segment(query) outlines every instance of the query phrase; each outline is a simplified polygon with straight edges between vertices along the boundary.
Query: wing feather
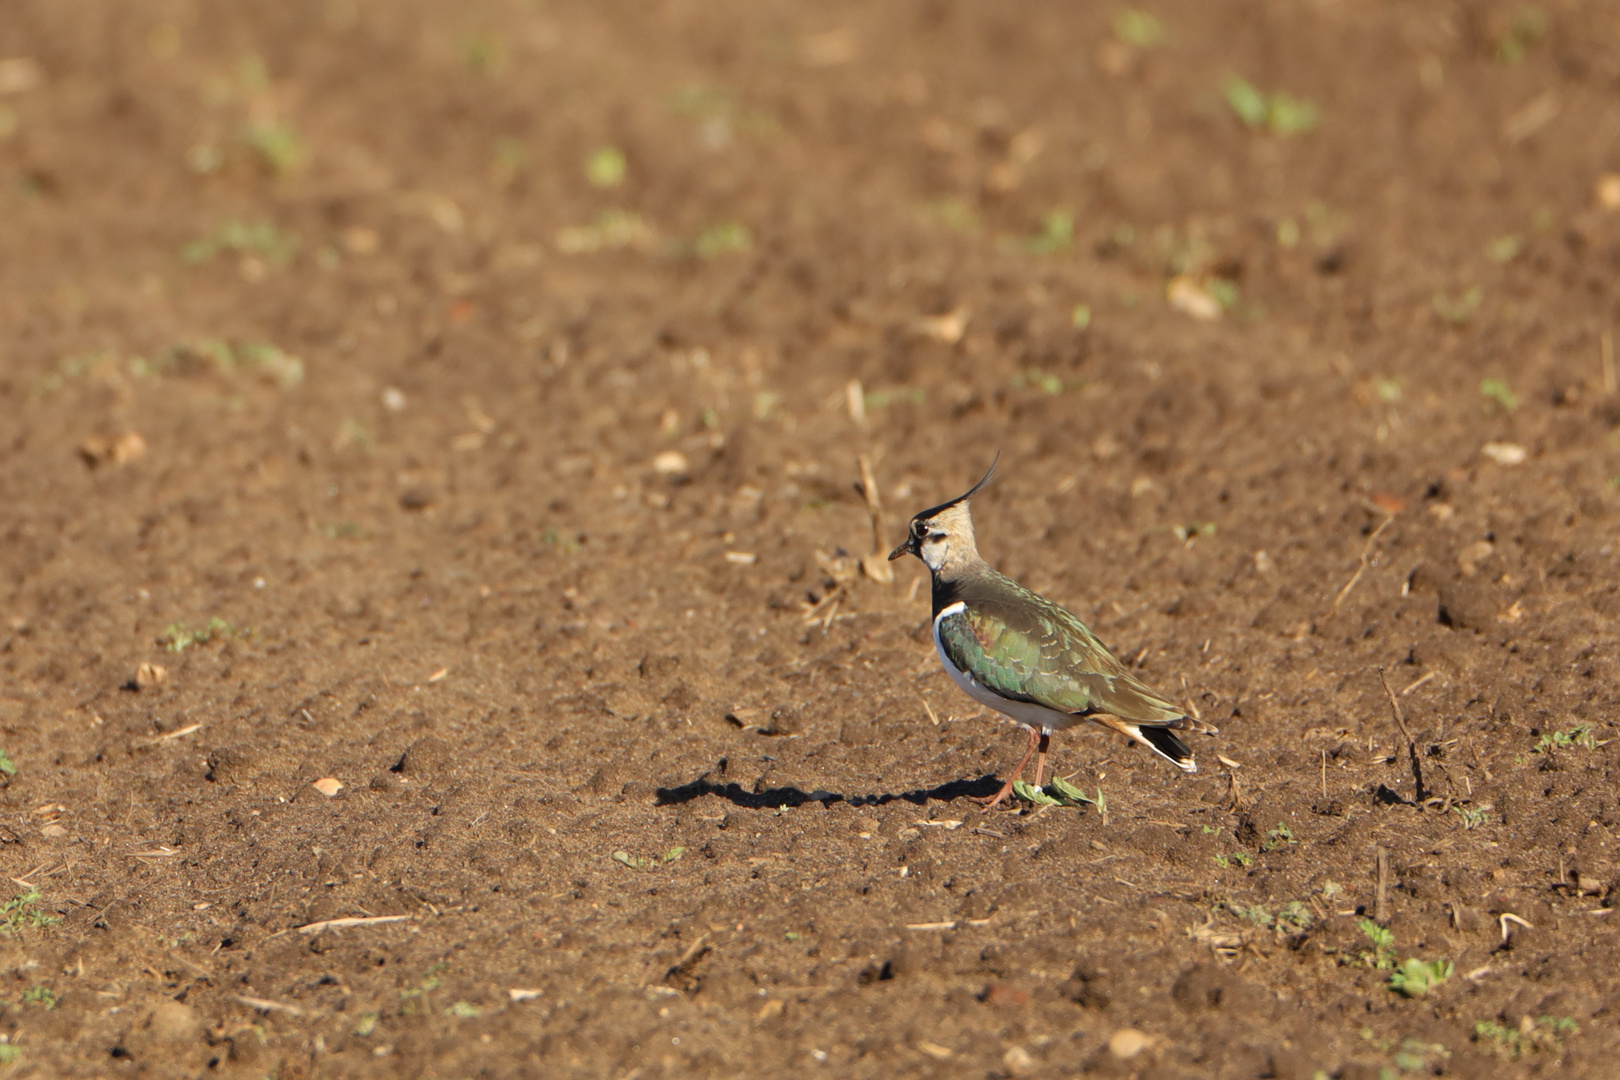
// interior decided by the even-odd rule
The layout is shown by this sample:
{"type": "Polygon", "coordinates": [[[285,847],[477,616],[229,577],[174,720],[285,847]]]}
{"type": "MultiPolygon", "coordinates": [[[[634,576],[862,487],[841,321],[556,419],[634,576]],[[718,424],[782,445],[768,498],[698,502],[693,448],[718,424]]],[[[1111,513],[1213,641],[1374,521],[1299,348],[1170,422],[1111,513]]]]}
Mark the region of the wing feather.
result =
{"type": "Polygon", "coordinates": [[[1106,713],[1137,724],[1166,727],[1185,718],[1185,712],[1141,683],[1073,614],[1004,578],[998,589],[969,591],[962,595],[967,607],[940,620],[940,643],[958,669],[972,673],[981,684],[1003,696],[1032,702],[1071,715],[1106,713]]]}

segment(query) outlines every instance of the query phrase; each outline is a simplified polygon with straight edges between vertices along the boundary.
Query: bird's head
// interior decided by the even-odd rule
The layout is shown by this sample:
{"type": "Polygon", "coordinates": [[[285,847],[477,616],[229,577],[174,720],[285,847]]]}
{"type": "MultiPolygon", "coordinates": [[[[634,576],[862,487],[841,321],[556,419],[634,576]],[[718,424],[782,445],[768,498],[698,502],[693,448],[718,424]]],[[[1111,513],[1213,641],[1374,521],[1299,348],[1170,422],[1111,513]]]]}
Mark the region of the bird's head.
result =
{"type": "Polygon", "coordinates": [[[940,505],[918,513],[911,519],[907,539],[888,556],[891,561],[908,554],[917,556],[933,572],[937,572],[950,561],[976,554],[976,545],[969,505],[969,498],[987,485],[995,474],[995,461],[982,479],[965,493],[940,505]]]}

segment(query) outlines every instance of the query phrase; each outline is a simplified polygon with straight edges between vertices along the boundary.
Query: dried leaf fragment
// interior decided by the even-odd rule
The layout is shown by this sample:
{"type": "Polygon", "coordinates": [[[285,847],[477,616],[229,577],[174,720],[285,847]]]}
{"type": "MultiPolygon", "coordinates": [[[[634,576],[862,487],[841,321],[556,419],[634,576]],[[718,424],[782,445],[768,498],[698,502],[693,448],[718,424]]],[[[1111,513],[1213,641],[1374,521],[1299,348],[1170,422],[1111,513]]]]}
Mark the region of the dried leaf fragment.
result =
{"type": "Polygon", "coordinates": [[[138,690],[144,690],[163,684],[167,681],[168,672],[166,667],[148,662],[142,662],[137,668],[133,679],[138,690]]]}
{"type": "Polygon", "coordinates": [[[143,456],[147,448],[145,440],[139,433],[131,431],[110,439],[94,435],[80,444],[79,453],[88,465],[94,468],[104,464],[124,465],[143,456]]]}

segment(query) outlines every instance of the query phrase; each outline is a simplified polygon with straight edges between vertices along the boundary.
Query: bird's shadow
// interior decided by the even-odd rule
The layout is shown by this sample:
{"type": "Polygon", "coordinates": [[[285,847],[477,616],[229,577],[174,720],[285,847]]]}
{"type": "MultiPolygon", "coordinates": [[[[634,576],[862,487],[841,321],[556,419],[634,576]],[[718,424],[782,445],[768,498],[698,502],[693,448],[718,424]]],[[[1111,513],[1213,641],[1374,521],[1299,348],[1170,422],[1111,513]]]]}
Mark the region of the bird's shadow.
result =
{"type": "Polygon", "coordinates": [[[956,780],[932,788],[896,793],[849,795],[818,789],[808,792],[794,786],[775,787],[755,792],[746,790],[738,783],[718,784],[709,781],[706,774],[681,786],[656,789],[655,805],[663,806],[683,804],[699,798],[713,796],[747,809],[777,809],[784,806],[796,807],[811,803],[847,803],[853,806],[876,806],[902,800],[919,806],[933,800],[948,801],[963,797],[982,797],[995,794],[1002,786],[992,774],[973,780],[956,780]]]}

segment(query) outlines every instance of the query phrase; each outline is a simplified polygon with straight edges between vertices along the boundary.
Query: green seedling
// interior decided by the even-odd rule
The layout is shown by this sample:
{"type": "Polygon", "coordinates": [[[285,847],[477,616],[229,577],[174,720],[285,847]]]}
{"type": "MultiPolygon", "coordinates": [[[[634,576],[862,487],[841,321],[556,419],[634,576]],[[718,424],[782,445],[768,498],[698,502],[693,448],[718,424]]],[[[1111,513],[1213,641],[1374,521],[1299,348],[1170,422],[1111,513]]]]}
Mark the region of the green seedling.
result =
{"type": "Polygon", "coordinates": [[[1280,822],[1268,832],[1260,850],[1268,852],[1284,846],[1297,844],[1298,842],[1291,830],[1285,823],[1280,822]]]}
{"type": "Polygon", "coordinates": [[[566,227],[558,232],[555,242],[558,250],[565,254],[579,254],[635,248],[642,249],[651,246],[655,235],[651,226],[639,215],[620,209],[609,209],[601,212],[592,224],[566,227]]]}
{"type": "Polygon", "coordinates": [[[1607,743],[1598,741],[1590,725],[1580,723],[1567,731],[1549,732],[1542,734],[1532,752],[1538,754],[1550,754],[1562,749],[1575,748],[1595,750],[1607,743]]]}
{"type": "Polygon", "coordinates": [[[611,854],[612,859],[631,869],[644,870],[656,869],[681,858],[686,849],[680,845],[669,850],[661,857],[647,857],[634,855],[622,850],[615,851],[611,854]]]}
{"type": "Polygon", "coordinates": [[[1499,62],[1509,65],[1515,65],[1521,62],[1527,52],[1546,37],[1549,27],[1548,16],[1539,6],[1525,5],[1514,12],[1506,30],[1498,39],[1496,55],[1499,62]]]}
{"type": "Polygon", "coordinates": [[[1464,830],[1471,830],[1487,822],[1489,818],[1489,807],[1477,807],[1457,805],[1452,808],[1459,816],[1464,830]]]}
{"type": "Polygon", "coordinates": [[[1482,380],[1480,387],[1480,394],[1489,401],[1493,402],[1505,411],[1510,412],[1515,411],[1519,403],[1516,395],[1505,380],[1498,378],[1487,378],[1482,380]]]}
{"type": "Polygon", "coordinates": [[[1364,950],[1358,953],[1356,959],[1364,965],[1381,970],[1392,968],[1395,962],[1393,953],[1395,937],[1394,932],[1370,919],[1364,918],[1358,922],[1358,927],[1373,947],[1371,951],[1364,950]]]}
{"type": "Polygon", "coordinates": [[[867,391],[862,394],[863,407],[867,412],[886,408],[895,402],[904,402],[914,405],[921,405],[926,401],[927,391],[922,388],[900,387],[896,388],[867,391]]]}
{"type": "Polygon", "coordinates": [[[1078,330],[1085,330],[1091,325],[1092,317],[1092,310],[1090,305],[1082,303],[1075,306],[1071,314],[1071,325],[1078,330]]]}
{"type": "Polygon", "coordinates": [[[547,527],[542,532],[540,538],[541,543],[554,547],[566,554],[572,554],[578,552],[582,546],[581,542],[576,536],[561,532],[553,527],[547,527]]]}
{"type": "Polygon", "coordinates": [[[977,212],[960,198],[947,198],[923,205],[918,212],[925,222],[936,223],[954,231],[966,234],[976,234],[982,230],[982,222],[977,212]]]}
{"type": "Polygon", "coordinates": [[[442,986],[442,981],[439,976],[449,966],[444,961],[429,966],[422,981],[413,987],[403,988],[399,991],[400,1003],[400,1015],[405,1016],[421,1014],[428,1012],[428,995],[442,986]]]}
{"type": "Polygon", "coordinates": [[[235,356],[261,376],[284,390],[291,390],[302,383],[305,373],[302,359],[268,342],[246,342],[237,347],[235,356]]]}
{"type": "Polygon", "coordinates": [[[1013,389],[1022,389],[1026,386],[1036,388],[1050,396],[1060,395],[1066,388],[1060,376],[1035,369],[1027,369],[1012,376],[1010,382],[1013,389]]]}
{"type": "Polygon", "coordinates": [[[1214,860],[1218,867],[1225,869],[1235,866],[1247,868],[1253,865],[1253,857],[1244,852],[1235,852],[1228,855],[1214,855],[1214,860]]]}
{"type": "Polygon", "coordinates": [[[1453,299],[1442,292],[1437,292],[1433,295],[1431,303],[1434,311],[1442,320],[1455,326],[1464,325],[1470,320],[1483,301],[1483,292],[1478,286],[1468,288],[1459,298],[1453,299]]]}
{"type": "Polygon", "coordinates": [[[1402,393],[1400,381],[1396,379],[1384,378],[1375,378],[1374,383],[1374,390],[1380,401],[1386,404],[1394,404],[1401,400],[1402,393]]]}
{"type": "Polygon", "coordinates": [[[165,630],[159,641],[166,651],[173,653],[180,653],[193,646],[207,643],[218,638],[236,636],[240,636],[241,632],[224,620],[216,616],[211,618],[205,626],[196,630],[191,630],[179,623],[172,623],[165,630]]]}
{"type": "Polygon", "coordinates": [[[0,1065],[9,1065],[18,1061],[22,1055],[21,1048],[8,1042],[0,1041],[0,1065]]]}
{"type": "Polygon", "coordinates": [[[1165,33],[1162,21],[1150,13],[1139,9],[1127,8],[1116,14],[1113,24],[1115,36],[1120,42],[1138,48],[1151,48],[1163,42],[1165,33]]]}
{"type": "Polygon", "coordinates": [[[0,748],[0,773],[9,778],[17,773],[17,767],[12,760],[7,752],[0,748]]]}
{"type": "Polygon", "coordinates": [[[1280,138],[1314,131],[1320,120],[1320,109],[1315,103],[1294,97],[1281,91],[1267,95],[1241,77],[1233,76],[1225,82],[1223,89],[1229,107],[1245,125],[1255,130],[1266,130],[1280,138]]]}
{"type": "Polygon", "coordinates": [[[0,933],[15,935],[26,928],[41,928],[59,923],[60,917],[40,911],[36,908],[42,894],[36,889],[30,889],[0,904],[0,933]]]}
{"type": "Polygon", "coordinates": [[[508,64],[508,50],[505,41],[498,36],[485,34],[471,34],[463,37],[459,43],[459,51],[463,63],[472,73],[493,78],[504,74],[508,64]]]}
{"type": "Polygon", "coordinates": [[[627,160],[625,154],[616,147],[606,147],[595,150],[587,159],[585,169],[586,178],[591,185],[600,188],[616,188],[624,183],[627,171],[627,160]]]}
{"type": "Polygon", "coordinates": [[[1200,537],[1206,537],[1215,535],[1217,531],[1217,523],[1210,522],[1206,523],[1193,523],[1173,525],[1170,530],[1180,542],[1187,543],[1200,537]]]}
{"type": "Polygon", "coordinates": [[[1040,230],[1033,235],[1019,238],[1007,238],[1003,242],[1004,249],[1036,255],[1054,255],[1066,251],[1072,246],[1075,230],[1075,214],[1070,208],[1056,208],[1042,216],[1040,230]]]}
{"type": "Polygon", "coordinates": [[[774,417],[782,400],[782,395],[772,391],[759,391],[755,396],[753,415],[756,420],[767,421],[774,417]]]}
{"type": "Polygon", "coordinates": [[[1511,262],[1521,254],[1523,249],[1523,243],[1521,238],[1515,235],[1508,235],[1493,240],[1486,248],[1486,254],[1493,262],[1504,263],[1511,262]]]}
{"type": "Polygon", "coordinates": [[[1224,906],[1229,912],[1261,929],[1272,929],[1284,934],[1296,934],[1304,932],[1315,920],[1308,906],[1301,901],[1290,901],[1274,914],[1262,905],[1245,905],[1228,901],[1224,906]]]}
{"type": "Polygon", "coordinates": [[[306,158],[306,150],[302,141],[292,129],[283,124],[273,123],[252,123],[242,128],[241,137],[242,142],[274,176],[283,177],[297,169],[306,158]]]}
{"type": "Polygon", "coordinates": [[[372,441],[363,424],[355,418],[345,418],[340,426],[339,432],[335,440],[335,447],[339,449],[352,448],[362,452],[370,452],[373,447],[372,441]]]}
{"type": "Polygon", "coordinates": [[[1013,787],[1014,794],[1025,801],[1038,806],[1077,807],[1087,805],[1095,806],[1106,822],[1107,802],[1099,786],[1096,797],[1087,796],[1082,790],[1060,777],[1055,777],[1045,788],[1038,788],[1026,781],[1020,780],[1014,782],[1013,787]]]}
{"type": "Polygon", "coordinates": [[[1069,804],[1074,805],[1088,803],[1096,807],[1106,824],[1107,812],[1107,800],[1099,785],[1094,797],[1087,797],[1082,790],[1060,777],[1054,777],[1047,789],[1069,804]]]}
{"type": "Polygon", "coordinates": [[[698,235],[693,243],[693,250],[699,258],[708,259],[724,255],[744,253],[751,249],[753,241],[750,231],[740,223],[729,221],[708,226],[698,235]]]}
{"type": "Polygon", "coordinates": [[[1230,279],[1218,276],[1211,276],[1204,284],[1205,290],[1212,296],[1223,311],[1230,312],[1238,306],[1241,298],[1241,293],[1237,284],[1230,279]]]}
{"type": "Polygon", "coordinates": [[[1061,806],[1065,803],[1060,799],[1048,793],[1045,789],[1036,787],[1027,781],[1018,780],[1013,783],[1013,793],[1019,798],[1036,806],[1061,806]]]}
{"type": "Polygon", "coordinates": [[[664,97],[664,104],[671,111],[698,121],[706,141],[713,140],[724,144],[732,127],[759,138],[772,137],[780,131],[780,124],[769,112],[743,104],[727,91],[699,85],[677,88],[664,97]]]}
{"type": "Polygon", "coordinates": [[[1423,997],[1431,990],[1448,979],[1453,971],[1453,964],[1446,960],[1424,961],[1415,958],[1407,958],[1390,974],[1389,985],[1391,990],[1409,998],[1423,997]]]}
{"type": "Polygon", "coordinates": [[[21,1000],[26,1005],[36,1005],[48,1010],[54,1010],[58,1004],[57,995],[48,987],[37,985],[24,990],[21,1000]]]}
{"type": "Polygon", "coordinates": [[[482,1010],[475,1005],[465,1000],[459,1000],[444,1010],[444,1014],[450,1016],[461,1019],[467,1019],[476,1018],[482,1015],[482,1010]]]}
{"type": "Polygon", "coordinates": [[[1580,1026],[1573,1018],[1544,1015],[1535,1020],[1525,1015],[1516,1028],[1504,1025],[1494,1020],[1479,1021],[1474,1024],[1474,1040],[1502,1054],[1515,1057],[1530,1053],[1562,1053],[1564,1038],[1580,1033],[1580,1026]]]}
{"type": "Polygon", "coordinates": [[[1450,1057],[1450,1053],[1443,1044],[1425,1042],[1421,1040],[1408,1038],[1403,1041],[1400,1048],[1392,1056],[1393,1063],[1401,1072],[1431,1074],[1436,1071],[1436,1066],[1450,1057]]]}
{"type": "Polygon", "coordinates": [[[294,233],[281,230],[269,222],[248,222],[237,219],[229,219],[220,225],[212,234],[186,244],[181,251],[182,260],[189,265],[202,265],[222,253],[258,256],[273,266],[285,266],[299,250],[300,238],[294,233]]]}
{"type": "Polygon", "coordinates": [[[360,1016],[353,1031],[354,1035],[361,1038],[369,1037],[375,1030],[379,1021],[379,1014],[375,1012],[366,1012],[360,1016]]]}

